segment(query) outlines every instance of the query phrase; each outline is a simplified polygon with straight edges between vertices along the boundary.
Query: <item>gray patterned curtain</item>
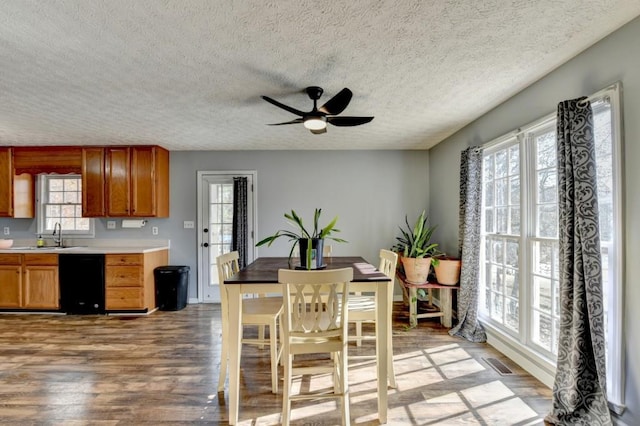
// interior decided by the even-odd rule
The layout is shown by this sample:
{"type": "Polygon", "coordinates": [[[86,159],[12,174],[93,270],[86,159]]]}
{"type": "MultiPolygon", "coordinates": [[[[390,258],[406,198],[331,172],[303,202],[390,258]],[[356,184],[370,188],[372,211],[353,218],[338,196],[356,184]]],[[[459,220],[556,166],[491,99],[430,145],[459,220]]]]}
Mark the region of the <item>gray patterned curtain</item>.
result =
{"type": "Polygon", "coordinates": [[[595,152],[593,130],[593,116],[590,103],[584,98],[560,102],[558,106],[557,119],[557,144],[559,215],[560,297],[560,322],[557,363],[553,394],[552,410],[545,419],[549,423],[561,425],[611,425],[611,419],[607,405],[601,259],[598,217],[595,152]]]}
{"type": "Polygon", "coordinates": [[[458,324],[449,331],[449,335],[456,335],[464,338],[472,342],[486,342],[486,335],[484,329],[478,320],[479,273],[480,259],[480,245],[482,189],[482,149],[478,147],[470,147],[461,152],[460,179],[459,222],[459,247],[461,263],[460,288],[458,302],[458,324]]]}
{"type": "Polygon", "coordinates": [[[244,268],[247,263],[248,227],[248,211],[247,213],[248,205],[247,199],[248,199],[247,177],[233,177],[233,216],[232,233],[233,237],[232,244],[232,251],[238,251],[239,255],[239,267],[244,268]]]}

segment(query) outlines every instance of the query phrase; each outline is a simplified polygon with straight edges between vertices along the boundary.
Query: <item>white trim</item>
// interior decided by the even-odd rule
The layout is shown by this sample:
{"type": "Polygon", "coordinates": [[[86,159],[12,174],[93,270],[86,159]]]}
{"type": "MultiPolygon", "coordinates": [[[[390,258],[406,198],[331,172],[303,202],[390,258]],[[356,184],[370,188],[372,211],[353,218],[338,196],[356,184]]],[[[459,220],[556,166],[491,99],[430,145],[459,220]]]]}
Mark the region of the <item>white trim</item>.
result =
{"type": "Polygon", "coordinates": [[[256,255],[255,240],[257,233],[257,171],[243,171],[232,170],[228,171],[197,171],[197,224],[196,228],[197,246],[197,303],[204,303],[204,277],[208,275],[203,271],[204,263],[201,249],[203,242],[202,234],[200,231],[203,227],[203,217],[202,212],[203,206],[202,195],[203,186],[202,182],[205,175],[251,176],[252,183],[251,194],[248,201],[249,207],[253,211],[252,218],[252,235],[249,235],[249,243],[248,245],[251,250],[247,253],[249,262],[254,260],[256,255]]]}
{"type": "Polygon", "coordinates": [[[511,336],[504,333],[485,322],[482,323],[487,335],[487,343],[516,363],[526,371],[535,377],[548,387],[552,389],[554,382],[556,369],[554,363],[537,354],[530,349],[523,345],[511,336]]]}
{"type": "Polygon", "coordinates": [[[624,367],[625,363],[624,352],[624,300],[625,266],[624,261],[625,257],[624,244],[624,184],[623,173],[624,165],[622,108],[621,95],[622,88],[621,83],[617,83],[598,93],[598,97],[609,96],[612,114],[613,174],[614,187],[616,190],[613,196],[615,235],[615,243],[612,248],[615,254],[616,263],[615,267],[619,274],[620,285],[612,286],[613,294],[608,295],[616,308],[615,312],[611,309],[608,310],[608,334],[613,336],[618,345],[615,349],[618,355],[617,362],[609,362],[607,374],[607,389],[610,402],[617,406],[624,406],[624,396],[625,380],[624,367]],[[615,167],[618,163],[621,167],[615,167]]]}

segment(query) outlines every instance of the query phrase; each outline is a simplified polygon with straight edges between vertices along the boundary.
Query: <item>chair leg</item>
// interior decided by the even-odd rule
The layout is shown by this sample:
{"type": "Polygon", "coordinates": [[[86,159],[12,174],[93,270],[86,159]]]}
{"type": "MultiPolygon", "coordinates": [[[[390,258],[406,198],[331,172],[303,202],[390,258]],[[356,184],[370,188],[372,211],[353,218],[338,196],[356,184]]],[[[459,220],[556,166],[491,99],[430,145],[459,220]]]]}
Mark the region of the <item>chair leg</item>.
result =
{"type": "Polygon", "coordinates": [[[342,423],[347,426],[351,424],[350,417],[350,411],[349,394],[347,357],[347,353],[343,351],[343,352],[336,354],[340,361],[339,365],[340,371],[340,384],[342,396],[341,400],[342,410],[342,423]]]}
{"type": "Polygon", "coordinates": [[[218,385],[218,392],[224,392],[224,388],[226,379],[227,372],[228,354],[229,350],[228,343],[229,336],[228,335],[227,325],[223,321],[222,332],[221,355],[218,385]]]}
{"type": "MultiPolygon", "coordinates": [[[[265,327],[264,325],[260,325],[259,328],[259,334],[258,338],[263,342],[265,341],[265,327]]],[[[264,349],[264,343],[261,343],[259,346],[260,349],[264,349]]]]}
{"type": "Polygon", "coordinates": [[[277,325],[275,319],[269,326],[270,346],[271,366],[272,386],[272,393],[277,394],[278,392],[278,358],[277,335],[277,325]]]}
{"type": "Polygon", "coordinates": [[[359,347],[362,345],[362,323],[361,321],[357,321],[355,324],[356,328],[356,346],[359,347]]]}
{"type": "Polygon", "coordinates": [[[393,352],[392,335],[390,328],[387,338],[387,354],[388,364],[387,369],[389,386],[394,389],[397,388],[397,384],[396,379],[394,365],[393,352]]]}
{"type": "Polygon", "coordinates": [[[283,355],[285,365],[284,368],[283,400],[282,417],[282,423],[284,426],[288,426],[290,422],[291,402],[292,372],[292,356],[287,353],[283,355]]]}

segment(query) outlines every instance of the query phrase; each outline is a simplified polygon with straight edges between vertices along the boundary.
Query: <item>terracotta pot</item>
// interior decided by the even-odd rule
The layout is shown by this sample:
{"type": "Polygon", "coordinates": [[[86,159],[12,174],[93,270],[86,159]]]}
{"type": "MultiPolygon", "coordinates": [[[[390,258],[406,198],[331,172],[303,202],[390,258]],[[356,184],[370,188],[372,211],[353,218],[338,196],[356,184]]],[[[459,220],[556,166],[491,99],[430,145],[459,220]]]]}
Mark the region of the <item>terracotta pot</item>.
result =
{"type": "Polygon", "coordinates": [[[404,269],[407,282],[415,284],[419,284],[427,282],[427,278],[430,271],[431,261],[431,257],[419,258],[412,258],[402,257],[401,259],[404,269]]]}
{"type": "Polygon", "coordinates": [[[436,277],[439,284],[448,285],[454,285],[458,283],[460,275],[461,265],[461,260],[456,258],[450,257],[445,257],[441,258],[438,258],[438,265],[434,266],[436,277]]]}

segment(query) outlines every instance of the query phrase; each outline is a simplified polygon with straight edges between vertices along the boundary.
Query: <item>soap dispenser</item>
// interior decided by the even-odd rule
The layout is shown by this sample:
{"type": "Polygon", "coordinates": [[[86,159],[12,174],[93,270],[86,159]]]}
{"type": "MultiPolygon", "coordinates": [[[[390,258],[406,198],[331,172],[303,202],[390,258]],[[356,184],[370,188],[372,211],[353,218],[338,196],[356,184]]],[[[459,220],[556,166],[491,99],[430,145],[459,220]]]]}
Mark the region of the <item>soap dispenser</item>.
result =
{"type": "Polygon", "coordinates": [[[37,247],[44,247],[44,241],[41,235],[38,235],[37,243],[37,247]]]}

